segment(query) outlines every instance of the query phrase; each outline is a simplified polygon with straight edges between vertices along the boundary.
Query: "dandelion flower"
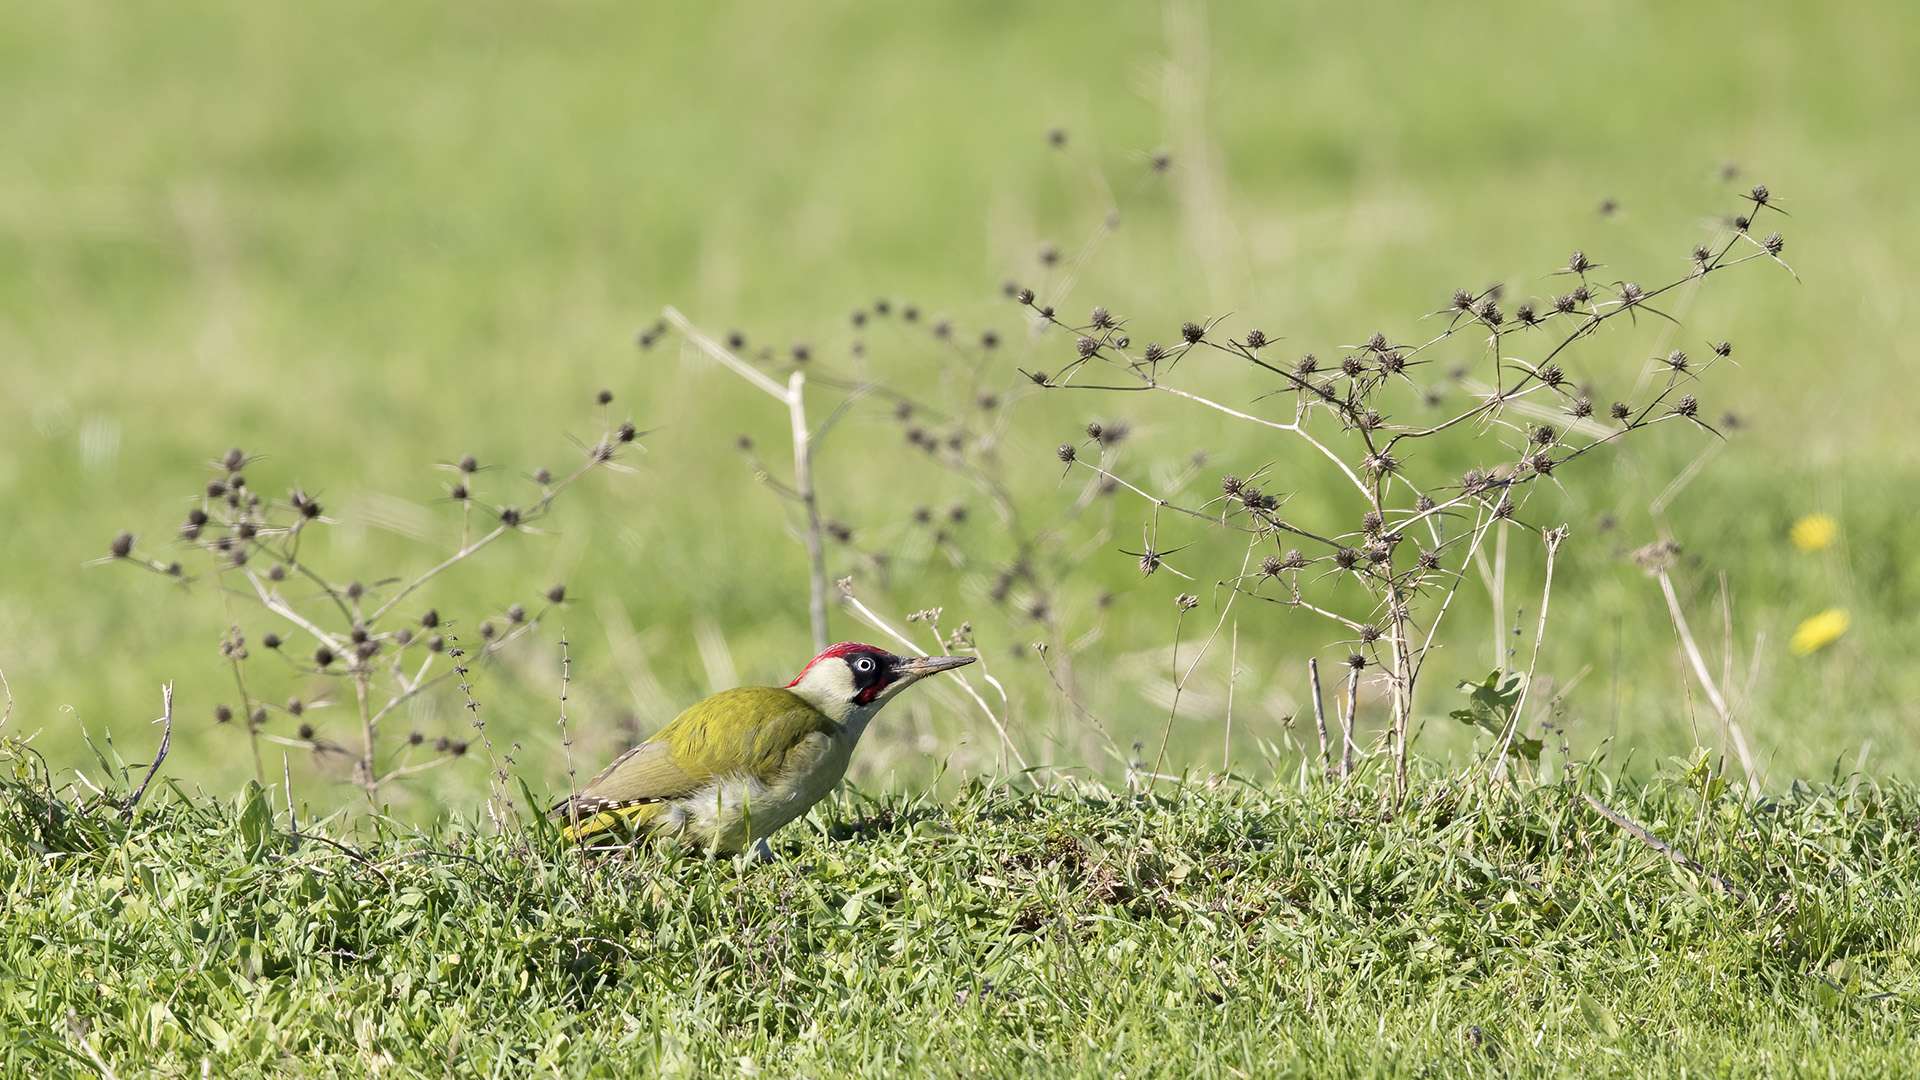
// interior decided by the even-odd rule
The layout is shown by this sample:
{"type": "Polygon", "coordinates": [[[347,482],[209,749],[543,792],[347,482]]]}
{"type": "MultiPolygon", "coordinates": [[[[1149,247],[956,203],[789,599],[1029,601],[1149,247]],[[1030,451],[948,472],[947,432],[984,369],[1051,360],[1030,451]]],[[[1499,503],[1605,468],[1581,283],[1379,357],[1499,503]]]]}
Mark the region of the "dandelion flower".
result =
{"type": "Polygon", "coordinates": [[[1838,534],[1838,523],[1829,515],[1822,513],[1805,515],[1794,522],[1789,533],[1789,538],[1794,547],[1803,552],[1813,552],[1825,549],[1833,544],[1838,534]]]}
{"type": "Polygon", "coordinates": [[[1796,656],[1807,656],[1831,644],[1843,635],[1850,625],[1850,615],[1846,610],[1837,608],[1824,611],[1803,621],[1795,631],[1790,641],[1790,649],[1796,656]]]}

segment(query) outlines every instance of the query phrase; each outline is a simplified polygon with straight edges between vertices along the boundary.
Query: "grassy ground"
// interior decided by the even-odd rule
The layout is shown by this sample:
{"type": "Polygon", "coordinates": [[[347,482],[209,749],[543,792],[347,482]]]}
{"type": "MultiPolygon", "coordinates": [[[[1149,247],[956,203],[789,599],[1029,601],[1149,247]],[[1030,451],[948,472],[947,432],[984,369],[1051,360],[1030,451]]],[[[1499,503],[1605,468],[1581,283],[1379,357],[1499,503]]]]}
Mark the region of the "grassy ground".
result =
{"type": "MultiPolygon", "coordinates": [[[[820,452],[827,514],[853,530],[829,560],[891,617],[934,605],[971,622],[1013,697],[1010,721],[1030,757],[1117,772],[1027,648],[1036,638],[1076,644],[1077,685],[1123,746],[1160,739],[1174,580],[1139,580],[1129,557],[1147,508],[1112,501],[1070,518],[1051,449],[1093,419],[1133,421],[1128,463],[1142,475],[1209,453],[1199,485],[1276,459],[1272,447],[1172,407],[1022,393],[1016,363],[1057,367],[1070,342],[1026,337],[997,288],[1008,277],[1040,284],[1074,313],[1101,302],[1162,337],[1187,319],[1223,314],[1324,354],[1380,328],[1409,337],[1456,286],[1502,281],[1533,294],[1574,246],[1637,275],[1668,273],[1753,180],[1787,199],[1789,249],[1802,280],[1756,273],[1701,292],[1681,341],[1734,338],[1743,367],[1702,389],[1708,412],[1747,420],[1667,513],[1691,560],[1676,573],[1698,633],[1719,641],[1717,574],[1731,574],[1733,665],[1772,789],[1853,769],[1911,772],[1913,573],[1901,496],[1913,479],[1906,373],[1914,340],[1910,140],[1894,137],[1917,103],[1903,67],[1920,31],[1900,7],[1689,5],[1684,11],[1500,5],[1469,21],[1450,13],[1100,4],[879,13],[847,3],[772,14],[744,4],[665,14],[602,4],[273,9],[205,0],[139,13],[93,4],[17,4],[0,15],[0,339],[1,661],[15,700],[10,720],[62,768],[87,768],[80,722],[145,754],[160,682],[176,681],[181,717],[169,773],[225,797],[254,772],[242,742],[210,718],[236,691],[216,649],[231,619],[257,641],[271,623],[217,593],[85,563],[126,527],[163,559],[210,459],[234,444],[267,456],[249,471],[269,495],[303,483],[341,521],[313,550],[339,579],[375,580],[431,565],[456,532],[438,464],[474,452],[500,500],[523,498],[534,465],[559,466],[599,421],[589,397],[603,385],[650,435],[636,474],[599,478],[543,527],[422,597],[471,625],[564,579],[577,599],[477,685],[494,735],[537,789],[562,782],[553,734],[560,633],[570,641],[582,755],[607,755],[718,682],[786,680],[806,654],[801,555],[786,511],[732,447],[746,433],[778,468],[784,417],[698,357],[630,345],[665,303],[779,351],[807,341],[820,368],[867,372],[955,417],[981,389],[1007,402],[1001,450],[1014,499],[1071,574],[998,604],[991,584],[1016,557],[978,488],[905,446],[884,400],[861,402],[820,452]],[[1073,251],[1108,208],[1095,172],[1125,192],[1162,146],[1177,166],[1128,205],[1124,223],[1072,290],[1034,259],[1042,243],[1073,251]],[[933,345],[924,327],[940,311],[968,338],[996,328],[1011,345],[976,373],[933,345]],[[1820,656],[1788,657],[1782,645],[1800,619],[1832,605],[1853,611],[1853,631],[1820,656]],[[1814,509],[1838,516],[1844,544],[1814,557],[1787,548],[1785,526],[1814,509]],[[914,509],[971,511],[945,558],[914,509]],[[897,312],[854,331],[846,316],[879,296],[897,312]]],[[[1562,683],[1587,670],[1565,711],[1575,750],[1646,768],[1717,736],[1674,657],[1658,589],[1616,555],[1656,537],[1644,507],[1706,442],[1674,437],[1598,467],[1538,516],[1575,525],[1543,667],[1562,683]]],[[[1222,657],[1173,725],[1172,764],[1197,771],[1289,743],[1308,652],[1339,659],[1322,630],[1277,614],[1242,624],[1236,746],[1226,746],[1222,657]]],[[[951,695],[893,714],[858,765],[869,789],[995,769],[997,740],[951,695]]],[[[1498,661],[1488,608],[1462,605],[1422,739],[1433,756],[1463,758],[1470,743],[1445,717],[1445,683],[1498,661]]],[[[486,771],[461,767],[393,797],[409,815],[475,801],[486,771]]],[[[1651,324],[1585,357],[1596,380],[1626,381],[1664,342],[1651,324]]],[[[325,804],[351,801],[338,769],[291,750],[303,793],[325,804]]],[[[265,699],[340,700],[339,687],[279,669],[260,674],[265,699]]],[[[430,736],[466,732],[460,701],[437,698],[407,717],[430,736]]],[[[1227,369],[1194,374],[1200,387],[1245,401],[1262,389],[1227,369]]],[[[1530,608],[1538,560],[1520,559],[1510,608],[1530,608]]],[[[350,739],[343,708],[308,712],[323,738],[350,739]]],[[[868,632],[836,611],[835,637],[868,632]]]]}
{"type": "Polygon", "coordinates": [[[1404,813],[1386,813],[1374,787],[1228,782],[1211,788],[1164,785],[1150,796],[969,786],[953,799],[840,800],[781,838],[777,862],[751,865],[643,851],[585,863],[541,828],[504,837],[456,820],[417,830],[388,820],[357,838],[314,820],[291,832],[285,809],[257,790],[217,803],[153,791],[129,826],[116,806],[49,805],[37,785],[9,782],[0,848],[7,917],[0,932],[0,1053],[7,1075],[768,1076],[1900,1076],[1909,1071],[1920,1026],[1920,799],[1906,786],[1806,787],[1759,800],[1703,789],[1704,775],[1594,791],[1707,867],[1732,894],[1604,819],[1575,787],[1517,790],[1430,774],[1404,813]]]}

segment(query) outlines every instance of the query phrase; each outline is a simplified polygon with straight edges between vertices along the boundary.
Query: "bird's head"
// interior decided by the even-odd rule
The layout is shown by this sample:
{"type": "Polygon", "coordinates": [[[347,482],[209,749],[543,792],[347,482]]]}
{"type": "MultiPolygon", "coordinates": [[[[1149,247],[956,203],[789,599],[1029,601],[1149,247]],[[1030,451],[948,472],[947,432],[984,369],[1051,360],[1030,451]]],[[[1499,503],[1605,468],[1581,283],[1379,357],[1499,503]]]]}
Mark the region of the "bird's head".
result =
{"type": "Polygon", "coordinates": [[[863,723],[897,693],[924,677],[971,663],[974,657],[927,656],[903,657],[870,645],[855,643],[836,644],[815,657],[787,687],[838,723],[863,723]]]}

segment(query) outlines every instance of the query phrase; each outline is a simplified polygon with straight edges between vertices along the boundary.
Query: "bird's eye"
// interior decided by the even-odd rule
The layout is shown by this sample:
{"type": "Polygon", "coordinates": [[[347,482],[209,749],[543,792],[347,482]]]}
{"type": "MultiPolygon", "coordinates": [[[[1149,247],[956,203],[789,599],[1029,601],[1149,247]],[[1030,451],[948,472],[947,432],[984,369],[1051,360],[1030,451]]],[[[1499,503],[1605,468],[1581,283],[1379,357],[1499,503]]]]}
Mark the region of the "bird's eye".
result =
{"type": "Polygon", "coordinates": [[[854,664],[855,670],[864,673],[871,673],[875,668],[875,661],[870,657],[859,657],[854,664]]]}

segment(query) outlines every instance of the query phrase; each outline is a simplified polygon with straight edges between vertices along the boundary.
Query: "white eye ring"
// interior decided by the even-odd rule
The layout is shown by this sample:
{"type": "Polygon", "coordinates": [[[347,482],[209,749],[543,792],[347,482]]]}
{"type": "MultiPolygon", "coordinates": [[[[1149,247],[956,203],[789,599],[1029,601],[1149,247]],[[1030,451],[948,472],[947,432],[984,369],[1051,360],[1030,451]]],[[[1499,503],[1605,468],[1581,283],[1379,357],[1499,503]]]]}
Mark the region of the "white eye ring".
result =
{"type": "Polygon", "coordinates": [[[874,670],[875,663],[871,657],[861,657],[855,661],[855,669],[862,672],[869,672],[874,670]]]}

